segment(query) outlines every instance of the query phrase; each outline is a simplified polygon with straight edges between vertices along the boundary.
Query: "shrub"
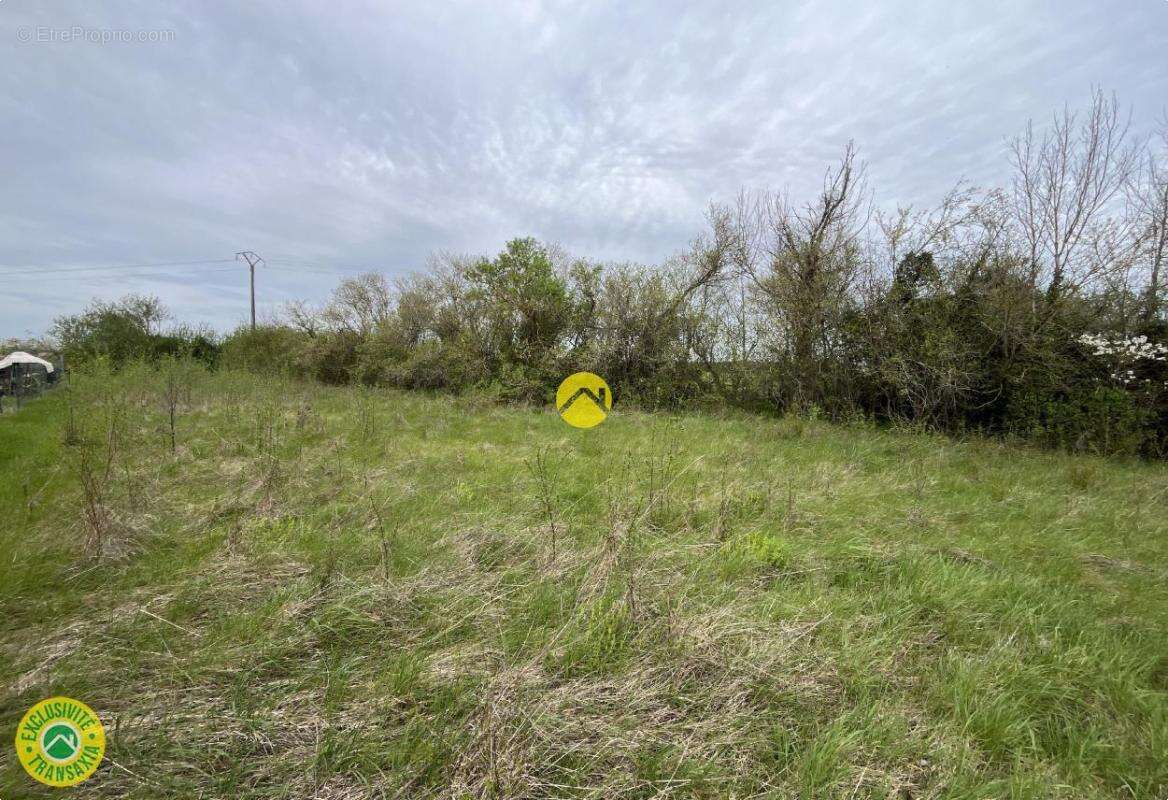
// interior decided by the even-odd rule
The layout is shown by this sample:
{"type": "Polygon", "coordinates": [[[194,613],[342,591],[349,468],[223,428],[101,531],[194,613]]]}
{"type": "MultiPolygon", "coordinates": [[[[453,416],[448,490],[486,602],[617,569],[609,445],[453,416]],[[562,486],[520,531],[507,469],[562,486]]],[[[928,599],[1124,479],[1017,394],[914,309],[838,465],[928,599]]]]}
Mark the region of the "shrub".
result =
{"type": "Polygon", "coordinates": [[[296,363],[297,371],[304,375],[327,384],[339,385],[352,381],[358,370],[358,351],[362,341],[360,335],[350,330],[339,330],[319,334],[306,339],[303,346],[299,351],[296,363]]]}
{"type": "Polygon", "coordinates": [[[1100,453],[1140,454],[1150,443],[1150,415],[1138,406],[1130,394],[1116,387],[1099,385],[1078,387],[1062,394],[1019,393],[1010,405],[1008,427],[1011,432],[1047,446],[1100,453]]]}
{"type": "Polygon", "coordinates": [[[156,297],[130,294],[114,302],[94,301],[83,313],[57,317],[50,332],[69,363],[74,366],[103,357],[112,367],[119,368],[134,360],[145,360],[153,363],[164,357],[191,357],[211,367],[218,359],[218,346],[214,333],[207,328],[179,325],[164,333],[159,330],[161,323],[170,317],[169,312],[156,297]]]}
{"type": "Polygon", "coordinates": [[[296,372],[301,353],[307,345],[307,335],[282,325],[261,325],[253,329],[248,326],[239,327],[225,338],[220,348],[220,362],[224,367],[241,369],[256,373],[272,373],[287,374],[296,372]]]}

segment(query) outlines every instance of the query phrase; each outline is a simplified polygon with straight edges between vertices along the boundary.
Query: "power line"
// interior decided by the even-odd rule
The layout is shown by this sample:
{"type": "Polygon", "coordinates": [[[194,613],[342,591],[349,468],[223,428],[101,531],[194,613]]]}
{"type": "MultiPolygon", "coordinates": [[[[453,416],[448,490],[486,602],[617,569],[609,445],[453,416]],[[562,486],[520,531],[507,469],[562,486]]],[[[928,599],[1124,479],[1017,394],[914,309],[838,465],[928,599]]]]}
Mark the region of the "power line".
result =
{"type": "Polygon", "coordinates": [[[311,272],[325,272],[331,274],[344,274],[354,272],[377,272],[384,271],[384,268],[371,265],[341,264],[329,264],[328,262],[314,261],[306,259],[300,259],[290,260],[286,258],[277,257],[267,262],[271,264],[279,264],[287,268],[298,269],[311,272]]]}
{"type": "Polygon", "coordinates": [[[186,266],[233,263],[235,259],[212,259],[207,260],[163,262],[144,264],[111,265],[80,267],[18,269],[14,271],[0,272],[0,277],[31,274],[35,275],[118,270],[186,266]]]}
{"type": "Polygon", "coordinates": [[[289,264],[285,261],[268,261],[267,264],[278,266],[285,270],[296,272],[323,274],[337,276],[343,276],[347,274],[351,274],[351,270],[356,270],[369,271],[369,268],[359,267],[349,267],[350,272],[345,272],[345,266],[338,269],[318,268],[296,264],[289,264]]]}
{"type": "MultiPolygon", "coordinates": [[[[159,276],[180,274],[179,270],[171,269],[175,267],[198,266],[235,263],[238,259],[220,259],[77,267],[67,267],[23,268],[0,271],[0,278],[23,276],[68,276],[83,273],[97,273],[93,277],[106,277],[100,273],[115,273],[108,277],[149,277],[152,270],[159,270],[159,276]]],[[[342,276],[358,271],[364,272],[378,269],[367,265],[331,265],[325,262],[289,257],[268,261],[261,258],[262,263],[279,265],[281,272],[310,273],[337,276],[342,276]]],[[[195,275],[229,271],[230,269],[199,269],[195,275]]]]}
{"type": "Polygon", "coordinates": [[[267,263],[272,264],[278,263],[290,266],[329,267],[333,270],[343,270],[369,272],[383,271],[383,267],[372,264],[340,264],[324,259],[285,255],[281,253],[270,253],[267,263]]]}
{"type": "MultiPolygon", "coordinates": [[[[48,274],[45,280],[80,280],[88,278],[93,279],[124,279],[137,278],[148,279],[152,278],[167,279],[175,279],[187,277],[174,271],[158,271],[151,272],[112,273],[78,277],[74,275],[64,274],[48,274]]],[[[200,270],[198,276],[216,273],[227,272],[238,272],[236,267],[200,270]]],[[[6,276],[0,273],[0,279],[6,276]]]]}
{"type": "Polygon", "coordinates": [[[308,257],[300,255],[277,253],[269,254],[269,258],[273,258],[277,260],[298,261],[313,263],[327,263],[330,258],[326,256],[318,257],[308,257]]]}

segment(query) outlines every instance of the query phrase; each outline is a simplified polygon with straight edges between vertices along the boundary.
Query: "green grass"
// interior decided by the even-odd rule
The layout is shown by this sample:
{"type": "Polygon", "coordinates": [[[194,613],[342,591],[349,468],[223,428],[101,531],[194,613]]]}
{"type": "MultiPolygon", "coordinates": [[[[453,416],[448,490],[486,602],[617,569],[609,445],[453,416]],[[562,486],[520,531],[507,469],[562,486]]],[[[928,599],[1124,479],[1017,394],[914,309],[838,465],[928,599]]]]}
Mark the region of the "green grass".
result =
{"type": "Polygon", "coordinates": [[[158,378],[134,369],[121,376],[83,377],[0,420],[0,729],[0,799],[50,796],[12,758],[11,731],[29,705],[58,693],[93,705],[105,723],[110,747],[98,773],[71,794],[90,798],[516,797],[1163,798],[1168,796],[1168,469],[1161,465],[1115,462],[806,420],[647,414],[620,409],[591,432],[571,429],[548,410],[505,408],[474,400],[273,381],[239,374],[196,375],[179,411],[174,455],[158,378]],[[102,535],[85,516],[84,464],[102,475],[111,440],[108,476],[97,475],[102,535]],[[554,558],[547,507],[557,530],[554,558]]]}

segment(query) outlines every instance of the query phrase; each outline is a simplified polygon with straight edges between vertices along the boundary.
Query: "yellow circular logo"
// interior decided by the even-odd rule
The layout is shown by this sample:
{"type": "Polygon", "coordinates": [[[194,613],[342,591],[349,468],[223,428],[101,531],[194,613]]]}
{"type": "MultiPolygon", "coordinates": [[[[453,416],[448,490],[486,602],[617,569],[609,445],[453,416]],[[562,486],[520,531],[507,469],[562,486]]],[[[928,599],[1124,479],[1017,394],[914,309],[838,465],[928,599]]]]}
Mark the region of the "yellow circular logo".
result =
{"type": "Polygon", "coordinates": [[[591,428],[603,422],[612,404],[611,390],[603,379],[591,372],[577,372],[565,379],[560,385],[556,394],[556,406],[561,416],[568,424],[578,428],[591,428]]]}
{"type": "Polygon", "coordinates": [[[40,782],[54,787],[65,787],[77,784],[89,778],[99,766],[105,751],[105,731],[95,712],[85,704],[67,697],[54,697],[37,703],[23,717],[17,729],[15,743],[18,759],[31,777],[40,782]]]}

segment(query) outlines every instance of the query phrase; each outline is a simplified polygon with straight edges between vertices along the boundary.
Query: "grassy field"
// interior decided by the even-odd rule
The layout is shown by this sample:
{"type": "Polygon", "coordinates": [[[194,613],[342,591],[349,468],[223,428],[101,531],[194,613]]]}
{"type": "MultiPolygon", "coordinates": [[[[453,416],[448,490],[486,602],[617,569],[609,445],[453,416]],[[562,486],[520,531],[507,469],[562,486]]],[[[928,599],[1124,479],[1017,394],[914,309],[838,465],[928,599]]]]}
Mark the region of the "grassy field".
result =
{"type": "Polygon", "coordinates": [[[117,377],[82,377],[0,421],[0,730],[0,797],[263,798],[521,797],[1168,798],[1168,469],[804,420],[645,414],[619,409],[594,431],[571,430],[550,410],[503,408],[485,402],[174,370],[168,378],[134,370],[117,377]],[[13,757],[11,732],[28,706],[55,693],[82,699],[102,715],[110,745],[100,771],[74,791],[33,784],[13,757]],[[167,395],[176,403],[173,452],[167,395]]]}

